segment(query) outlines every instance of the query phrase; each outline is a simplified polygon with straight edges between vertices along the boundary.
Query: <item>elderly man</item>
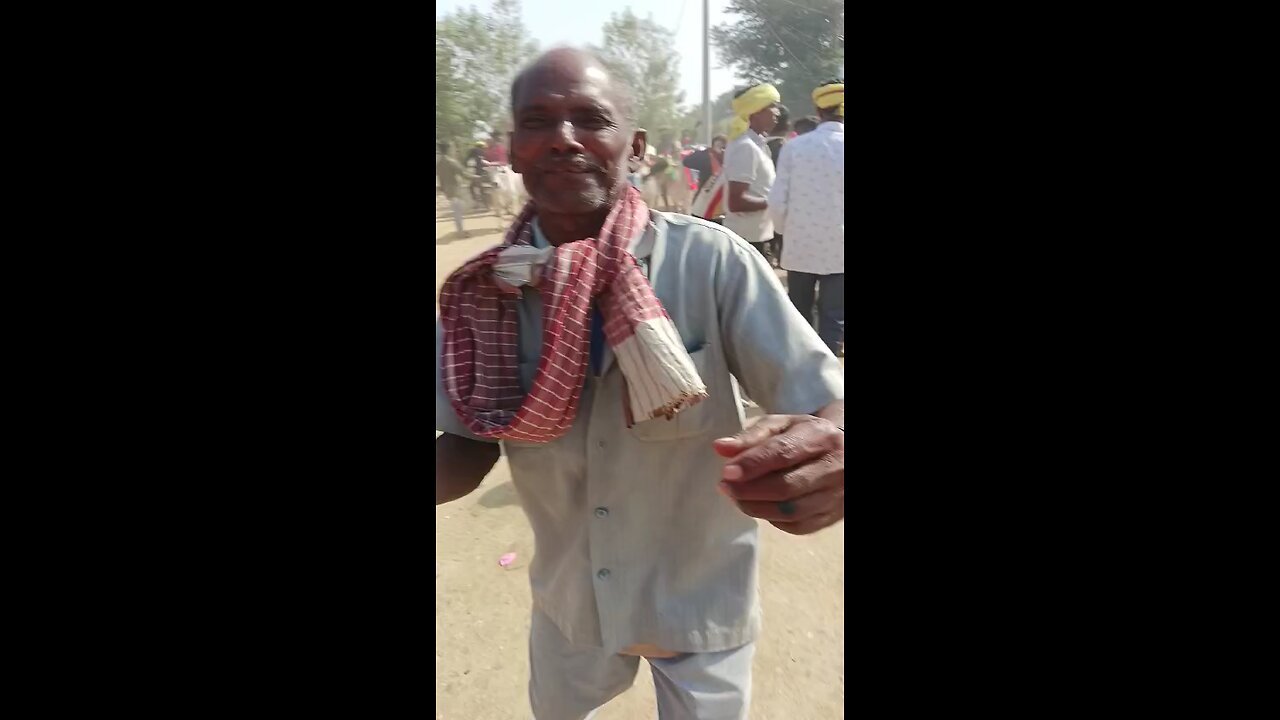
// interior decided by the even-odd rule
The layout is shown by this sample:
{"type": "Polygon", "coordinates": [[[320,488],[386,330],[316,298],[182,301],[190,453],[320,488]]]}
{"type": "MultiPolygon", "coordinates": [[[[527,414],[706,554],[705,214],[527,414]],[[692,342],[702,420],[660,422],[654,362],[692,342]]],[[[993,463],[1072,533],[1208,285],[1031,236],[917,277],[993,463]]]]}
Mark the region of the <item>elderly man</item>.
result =
{"type": "Polygon", "coordinates": [[[546,53],[516,77],[512,87],[512,168],[523,174],[531,199],[500,245],[474,258],[447,278],[441,293],[437,338],[436,439],[436,503],[451,501],[475,490],[503,451],[537,542],[529,570],[532,593],[530,702],[537,720],[581,720],[632,685],[642,656],[652,668],[660,717],[667,719],[746,719],[754,645],[761,623],[757,600],[758,517],[794,535],[812,533],[844,519],[843,369],[787,299],[768,265],[736,235],[701,219],[649,210],[625,178],[645,156],[646,135],[636,130],[630,99],[596,59],[580,50],[560,49],[546,53]],[[771,412],[745,432],[733,377],[771,412]]]}
{"type": "Polygon", "coordinates": [[[776,181],[769,196],[769,210],[777,227],[785,234],[787,241],[780,265],[786,270],[789,295],[799,311],[809,320],[813,317],[817,287],[818,333],[833,353],[843,354],[844,324],[844,88],[842,80],[836,79],[823,84],[812,93],[821,122],[816,129],[787,143],[781,153],[776,181]]]}
{"type": "Polygon", "coordinates": [[[773,239],[774,232],[773,223],[767,212],[767,198],[775,178],[775,169],[765,137],[776,127],[780,114],[780,95],[772,85],[762,84],[742,90],[735,96],[732,105],[736,116],[730,127],[730,143],[727,147],[723,170],[727,181],[727,213],[724,225],[753,245],[765,257],[765,245],[773,239]]]}

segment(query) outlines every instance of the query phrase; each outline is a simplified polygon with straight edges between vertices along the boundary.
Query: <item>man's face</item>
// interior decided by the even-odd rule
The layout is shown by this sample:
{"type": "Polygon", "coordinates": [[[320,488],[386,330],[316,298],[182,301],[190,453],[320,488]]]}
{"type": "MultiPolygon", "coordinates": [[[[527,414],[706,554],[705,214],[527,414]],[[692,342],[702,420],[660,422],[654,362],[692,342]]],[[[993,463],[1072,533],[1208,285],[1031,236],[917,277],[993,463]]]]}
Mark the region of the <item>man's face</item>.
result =
{"type": "Polygon", "coordinates": [[[565,214],[589,214],[609,205],[623,188],[631,159],[643,153],[643,138],[633,137],[604,71],[580,56],[560,54],[548,58],[528,71],[520,81],[513,102],[514,131],[512,135],[511,158],[515,172],[520,173],[532,200],[539,208],[565,214]]]}
{"type": "Polygon", "coordinates": [[[758,112],[749,116],[750,127],[758,133],[765,134],[772,132],[777,125],[780,114],[779,108],[775,105],[771,105],[758,112]]]}
{"type": "Polygon", "coordinates": [[[719,153],[723,153],[725,149],[725,141],[718,139],[713,142],[712,147],[715,152],[719,153]]]}

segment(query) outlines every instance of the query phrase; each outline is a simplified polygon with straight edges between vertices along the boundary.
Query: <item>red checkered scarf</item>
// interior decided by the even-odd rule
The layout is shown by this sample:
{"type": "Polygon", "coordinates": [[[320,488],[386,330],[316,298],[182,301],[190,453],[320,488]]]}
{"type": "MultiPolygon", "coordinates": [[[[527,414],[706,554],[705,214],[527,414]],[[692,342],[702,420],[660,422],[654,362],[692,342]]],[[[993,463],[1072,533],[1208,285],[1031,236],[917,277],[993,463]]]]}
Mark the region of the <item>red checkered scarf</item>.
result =
{"type": "Polygon", "coordinates": [[[521,395],[518,371],[517,304],[521,291],[495,279],[494,267],[512,246],[530,246],[534,205],[528,204],[508,231],[503,244],[472,259],[446,279],[440,297],[443,346],[440,362],[445,391],[456,413],[469,430],[482,437],[544,443],[566,434],[574,420],[589,358],[589,327],[591,300],[598,297],[606,339],[614,352],[625,380],[624,405],[627,424],[662,416],[668,419],[708,395],[673,324],[626,246],[648,220],[649,212],[638,191],[628,186],[605,220],[598,237],[564,244],[552,250],[539,282],[544,301],[542,355],[529,394],[521,395]]]}

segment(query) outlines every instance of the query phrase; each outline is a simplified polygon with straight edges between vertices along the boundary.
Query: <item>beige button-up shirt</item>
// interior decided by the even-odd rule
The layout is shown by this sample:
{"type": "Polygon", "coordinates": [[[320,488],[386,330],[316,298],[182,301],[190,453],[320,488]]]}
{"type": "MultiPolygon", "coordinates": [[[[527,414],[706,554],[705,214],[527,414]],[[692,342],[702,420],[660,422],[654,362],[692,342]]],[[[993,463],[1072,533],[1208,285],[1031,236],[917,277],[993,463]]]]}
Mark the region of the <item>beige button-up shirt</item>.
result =
{"type": "MultiPolygon", "coordinates": [[[[589,371],[572,428],[566,435],[545,445],[503,441],[514,484],[535,536],[535,554],[529,569],[533,600],[572,643],[618,652],[638,645],[678,652],[715,652],[753,642],[761,625],[757,597],[758,523],[716,491],[724,461],[712,450],[712,440],[739,432],[745,422],[736,382],[769,413],[809,414],[843,397],[843,369],[791,303],[773,271],[752,247],[720,226],[683,215],[652,212],[650,223],[631,244],[708,388],[709,398],[669,420],[654,419],[626,428],[622,403],[624,379],[609,350],[604,351],[599,377],[589,371]]],[[[519,359],[523,388],[531,387],[541,351],[541,300],[538,292],[526,287],[519,308],[519,359]]],[[[445,396],[439,370],[441,330],[437,320],[436,429],[478,440],[459,421],[445,396]]]]}

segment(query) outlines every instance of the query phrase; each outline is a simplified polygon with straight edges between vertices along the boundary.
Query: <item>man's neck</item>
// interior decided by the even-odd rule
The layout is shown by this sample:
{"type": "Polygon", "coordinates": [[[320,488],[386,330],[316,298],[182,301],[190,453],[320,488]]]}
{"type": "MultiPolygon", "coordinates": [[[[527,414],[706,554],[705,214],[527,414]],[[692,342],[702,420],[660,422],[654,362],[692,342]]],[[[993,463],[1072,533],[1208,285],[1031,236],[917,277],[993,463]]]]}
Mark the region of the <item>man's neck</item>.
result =
{"type": "Polygon", "coordinates": [[[539,211],[537,216],[540,229],[550,245],[557,247],[563,244],[597,236],[611,208],[606,207],[594,213],[583,215],[569,215],[539,211]]]}

